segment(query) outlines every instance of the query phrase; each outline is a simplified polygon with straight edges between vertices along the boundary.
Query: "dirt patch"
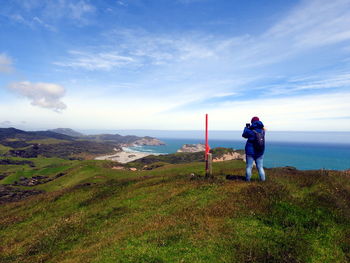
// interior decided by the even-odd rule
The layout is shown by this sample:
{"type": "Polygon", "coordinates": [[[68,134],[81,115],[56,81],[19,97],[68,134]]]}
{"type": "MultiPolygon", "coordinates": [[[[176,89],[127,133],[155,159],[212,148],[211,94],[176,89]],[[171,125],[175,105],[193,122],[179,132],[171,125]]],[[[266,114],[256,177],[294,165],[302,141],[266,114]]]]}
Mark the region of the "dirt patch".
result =
{"type": "Polygon", "coordinates": [[[15,186],[33,186],[46,183],[56,179],[66,174],[62,173],[60,173],[51,178],[46,176],[34,176],[30,178],[21,177],[19,181],[16,181],[12,184],[15,186]]]}
{"type": "Polygon", "coordinates": [[[86,182],[88,183],[79,184],[74,187],[75,188],[77,189],[91,186],[96,185],[96,183],[92,183],[86,182]]]}
{"type": "Polygon", "coordinates": [[[6,203],[19,201],[30,196],[36,195],[45,192],[41,190],[24,190],[9,186],[0,185],[0,204],[6,203]]]}
{"type": "Polygon", "coordinates": [[[226,179],[228,180],[239,181],[246,181],[246,177],[241,175],[226,175],[226,179]]]}
{"type": "Polygon", "coordinates": [[[9,174],[5,173],[1,173],[3,174],[0,174],[0,180],[1,180],[7,177],[9,174]]]}
{"type": "Polygon", "coordinates": [[[122,166],[113,166],[112,169],[115,170],[124,170],[126,169],[122,166]]]}
{"type": "Polygon", "coordinates": [[[29,165],[31,167],[35,167],[35,165],[32,161],[22,160],[3,159],[0,159],[0,165],[29,165]]]}

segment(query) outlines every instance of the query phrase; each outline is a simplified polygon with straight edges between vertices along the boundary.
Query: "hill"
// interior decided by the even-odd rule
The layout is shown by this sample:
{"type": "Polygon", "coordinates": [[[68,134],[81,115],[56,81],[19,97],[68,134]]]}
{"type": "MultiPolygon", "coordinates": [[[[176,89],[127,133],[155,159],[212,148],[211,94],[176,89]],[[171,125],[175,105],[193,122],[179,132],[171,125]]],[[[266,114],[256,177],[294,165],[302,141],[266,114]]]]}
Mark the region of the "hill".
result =
{"type": "Polygon", "coordinates": [[[8,156],[30,158],[34,158],[39,156],[48,157],[91,159],[99,155],[109,154],[113,153],[115,149],[121,149],[122,146],[129,145],[160,145],[163,143],[156,138],[148,137],[126,136],[107,134],[102,135],[78,136],[79,134],[70,129],[57,129],[49,131],[25,131],[13,128],[0,128],[0,156],[8,156]]]}
{"type": "Polygon", "coordinates": [[[127,146],[134,145],[163,145],[165,144],[161,141],[155,138],[147,136],[141,137],[132,135],[128,135],[124,136],[117,134],[105,134],[87,135],[77,132],[69,128],[56,128],[58,129],[49,130],[60,134],[62,134],[67,135],[73,137],[77,137],[86,140],[100,142],[109,143],[113,143],[122,144],[127,146]]]}
{"type": "Polygon", "coordinates": [[[24,159],[16,158],[4,162],[0,169],[3,178],[0,183],[6,196],[0,196],[3,203],[0,207],[0,262],[184,262],[350,262],[350,176],[347,172],[331,171],[300,171],[290,168],[267,169],[267,181],[263,183],[256,181],[257,174],[252,174],[255,181],[248,183],[243,181],[245,163],[239,160],[213,163],[214,180],[204,180],[203,162],[192,162],[176,164],[165,163],[162,167],[146,170],[130,171],[126,165],[123,169],[113,169],[116,164],[108,161],[85,161],[44,158],[24,159]],[[11,196],[31,196],[16,202],[5,202],[11,196]],[[33,163],[19,163],[26,160],[33,163]]]}
{"type": "Polygon", "coordinates": [[[81,137],[85,135],[81,133],[73,130],[74,129],[66,128],[58,128],[49,130],[50,131],[61,134],[67,135],[73,137],[81,137]]]}
{"type": "Polygon", "coordinates": [[[109,153],[113,152],[117,146],[101,142],[97,142],[82,140],[66,135],[57,133],[52,131],[25,131],[13,128],[2,128],[0,131],[0,156],[8,156],[28,158],[33,158],[41,156],[46,157],[75,158],[87,158],[90,156],[109,153]]]}
{"type": "Polygon", "coordinates": [[[69,136],[62,134],[57,133],[50,131],[25,131],[14,128],[0,128],[0,139],[2,142],[5,141],[9,141],[17,139],[18,140],[24,140],[26,141],[31,140],[35,140],[46,139],[51,138],[61,140],[73,140],[73,138],[69,136]]]}
{"type": "Polygon", "coordinates": [[[132,135],[128,135],[124,136],[117,134],[99,134],[97,135],[87,135],[83,137],[84,139],[89,140],[100,142],[115,143],[122,144],[126,146],[137,145],[163,145],[165,144],[161,141],[155,138],[147,136],[143,137],[140,137],[132,135]]]}

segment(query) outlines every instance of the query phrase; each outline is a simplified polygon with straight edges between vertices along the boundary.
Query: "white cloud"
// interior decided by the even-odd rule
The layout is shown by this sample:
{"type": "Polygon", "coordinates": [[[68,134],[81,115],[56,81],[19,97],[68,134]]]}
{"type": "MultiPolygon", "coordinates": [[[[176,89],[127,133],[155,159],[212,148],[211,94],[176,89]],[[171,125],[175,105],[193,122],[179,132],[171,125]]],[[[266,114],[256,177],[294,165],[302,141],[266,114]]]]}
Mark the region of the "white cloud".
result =
{"type": "Polygon", "coordinates": [[[341,72],[339,73],[334,72],[328,76],[315,76],[311,75],[305,78],[297,78],[287,79],[283,84],[279,84],[259,87],[258,89],[264,90],[264,94],[269,96],[284,95],[290,95],[295,94],[299,92],[322,92],[333,89],[338,90],[346,89],[350,87],[350,72],[348,73],[341,72]]]}
{"type": "Polygon", "coordinates": [[[2,53],[1,55],[0,53],[0,74],[1,72],[4,73],[8,73],[12,71],[13,71],[12,63],[13,65],[12,59],[8,56],[6,54],[2,53]]]}
{"type": "Polygon", "coordinates": [[[93,5],[87,3],[86,1],[80,0],[80,1],[73,3],[75,2],[70,1],[66,3],[68,10],[70,10],[70,17],[73,19],[80,20],[84,19],[84,16],[88,14],[94,13],[96,9],[95,8],[93,5]]]}
{"type": "Polygon", "coordinates": [[[15,0],[5,9],[0,11],[0,14],[6,16],[15,22],[23,24],[33,28],[41,26],[51,31],[56,31],[56,28],[52,25],[61,20],[69,21],[73,21],[75,25],[80,26],[91,23],[90,16],[95,14],[96,9],[89,1],[79,0],[70,0],[48,1],[20,0],[15,0]]]}
{"type": "Polygon", "coordinates": [[[26,81],[23,82],[19,82],[10,84],[8,88],[12,91],[20,95],[29,99],[32,105],[37,106],[44,108],[52,109],[58,112],[66,108],[66,105],[59,100],[65,95],[65,89],[61,86],[56,84],[48,83],[33,83],[26,81]]]}
{"type": "Polygon", "coordinates": [[[335,0],[331,1],[323,0],[312,0],[310,1],[304,1],[299,5],[284,19],[271,28],[264,36],[268,38],[287,38],[295,48],[300,48],[320,46],[328,45],[350,39],[350,29],[348,25],[350,24],[350,1],[346,0],[335,0]]]}
{"type": "Polygon", "coordinates": [[[122,56],[115,52],[91,53],[76,51],[70,51],[69,53],[73,56],[65,61],[58,62],[54,62],[57,66],[76,68],[82,68],[88,70],[109,70],[131,64],[135,61],[132,57],[122,56]]]}
{"type": "Polygon", "coordinates": [[[12,14],[8,16],[11,17],[9,18],[16,22],[24,24],[26,24],[26,20],[24,19],[22,15],[18,14],[12,14]]]}
{"type": "Polygon", "coordinates": [[[56,28],[53,26],[46,23],[39,18],[35,16],[32,20],[34,22],[31,24],[33,27],[33,23],[39,24],[40,25],[51,31],[56,31],[56,28]]]}
{"type": "Polygon", "coordinates": [[[155,35],[139,30],[116,30],[105,34],[106,41],[111,43],[107,46],[104,41],[104,47],[97,46],[89,50],[82,48],[80,49],[84,51],[69,51],[70,56],[60,61],[55,62],[54,64],[65,67],[69,67],[80,68],[90,70],[110,70],[114,68],[127,67],[133,66],[138,67],[173,65],[177,63],[186,63],[193,60],[197,61],[205,59],[214,58],[215,56],[214,50],[207,44],[210,44],[206,36],[199,35],[193,36],[186,35],[182,36],[155,35]],[[98,52],[93,50],[99,50],[98,52]]]}
{"type": "Polygon", "coordinates": [[[126,7],[127,6],[126,2],[122,1],[117,1],[117,3],[118,5],[126,7]]]}
{"type": "Polygon", "coordinates": [[[30,16],[26,18],[24,18],[21,14],[15,13],[16,14],[11,14],[7,16],[13,21],[27,26],[31,28],[31,29],[35,29],[38,25],[39,26],[43,27],[49,30],[54,32],[57,31],[55,27],[45,22],[37,16],[31,17],[33,16],[30,16]]]}

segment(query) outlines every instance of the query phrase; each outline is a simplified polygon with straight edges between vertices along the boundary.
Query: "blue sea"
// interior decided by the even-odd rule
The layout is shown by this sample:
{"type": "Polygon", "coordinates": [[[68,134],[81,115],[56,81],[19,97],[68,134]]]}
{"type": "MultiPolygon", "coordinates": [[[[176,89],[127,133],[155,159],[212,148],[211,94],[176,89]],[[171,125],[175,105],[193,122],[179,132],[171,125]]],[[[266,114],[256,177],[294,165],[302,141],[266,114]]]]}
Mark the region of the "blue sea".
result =
{"type": "MultiPolygon", "coordinates": [[[[269,168],[287,166],[293,166],[302,170],[324,169],[341,170],[350,169],[350,143],[330,143],[308,142],[284,142],[272,141],[266,143],[266,150],[264,158],[264,166],[269,168]]],[[[130,147],[133,151],[147,152],[165,154],[174,153],[185,144],[190,144],[203,143],[203,140],[196,139],[174,138],[163,138],[157,137],[161,140],[166,143],[166,145],[160,146],[150,146],[130,147]]],[[[211,148],[218,147],[228,147],[236,149],[244,149],[245,144],[245,140],[220,140],[216,139],[209,142],[211,148]]]]}

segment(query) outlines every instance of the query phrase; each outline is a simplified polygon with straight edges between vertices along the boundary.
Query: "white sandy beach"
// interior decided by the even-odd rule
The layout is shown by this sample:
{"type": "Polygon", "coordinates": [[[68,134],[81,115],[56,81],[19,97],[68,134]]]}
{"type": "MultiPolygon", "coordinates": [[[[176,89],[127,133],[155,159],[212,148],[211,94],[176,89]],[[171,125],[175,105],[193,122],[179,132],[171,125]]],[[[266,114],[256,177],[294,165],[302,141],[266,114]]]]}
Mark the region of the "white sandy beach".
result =
{"type": "Polygon", "coordinates": [[[96,157],[95,160],[108,160],[115,161],[121,163],[126,163],[145,157],[151,155],[158,155],[153,153],[148,153],[131,151],[127,148],[122,148],[124,150],[120,151],[117,151],[116,149],[116,153],[111,155],[107,155],[96,157]]]}

